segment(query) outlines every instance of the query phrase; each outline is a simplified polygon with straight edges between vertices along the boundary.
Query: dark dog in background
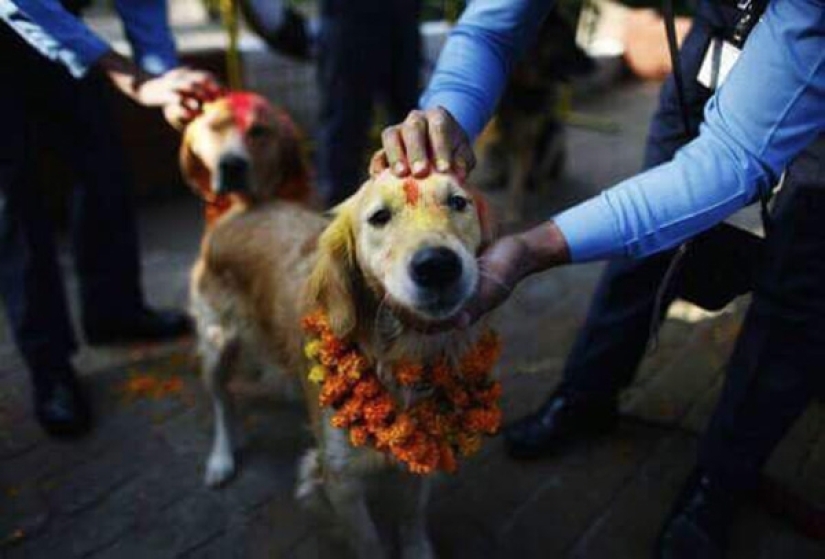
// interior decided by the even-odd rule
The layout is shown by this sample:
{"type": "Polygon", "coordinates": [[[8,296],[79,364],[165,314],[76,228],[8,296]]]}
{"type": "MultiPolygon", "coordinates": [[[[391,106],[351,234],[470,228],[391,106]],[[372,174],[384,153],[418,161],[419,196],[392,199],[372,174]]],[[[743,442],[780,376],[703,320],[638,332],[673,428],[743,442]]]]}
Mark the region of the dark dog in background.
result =
{"type": "Polygon", "coordinates": [[[547,17],[534,44],[515,67],[498,109],[493,140],[481,149],[488,171],[486,182],[489,186],[507,184],[507,197],[504,219],[510,222],[519,220],[522,216],[525,192],[528,188],[542,186],[561,176],[565,161],[564,128],[559,111],[559,85],[575,77],[584,75],[594,69],[594,63],[576,43],[574,27],[561,15],[558,9],[554,9],[547,17]]]}

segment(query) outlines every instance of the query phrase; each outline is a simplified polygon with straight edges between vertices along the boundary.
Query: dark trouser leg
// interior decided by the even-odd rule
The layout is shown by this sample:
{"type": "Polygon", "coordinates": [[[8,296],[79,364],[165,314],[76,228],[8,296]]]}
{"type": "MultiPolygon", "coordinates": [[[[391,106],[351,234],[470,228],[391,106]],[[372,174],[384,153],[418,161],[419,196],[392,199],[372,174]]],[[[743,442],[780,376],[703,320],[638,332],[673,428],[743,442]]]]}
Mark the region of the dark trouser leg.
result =
{"type": "Polygon", "coordinates": [[[390,123],[402,122],[409,112],[417,107],[420,89],[421,47],[421,40],[419,30],[420,0],[395,0],[394,5],[390,55],[389,76],[383,88],[387,113],[390,123]]]}
{"type": "MultiPolygon", "coordinates": [[[[631,382],[646,349],[657,293],[674,253],[670,251],[637,261],[614,261],[609,264],[596,289],[587,319],[579,334],[566,364],[562,388],[570,392],[612,397],[631,382]]],[[[687,142],[683,127],[673,79],[669,77],[662,88],[658,107],[651,124],[647,143],[644,167],[649,168],[670,160],[679,148],[687,142]]],[[[711,31],[709,25],[697,18],[681,49],[682,68],[686,84],[686,97],[694,122],[699,122],[709,92],[694,81],[711,31]]],[[[673,291],[668,291],[662,303],[662,312],[666,311],[673,298],[673,291]]]]}
{"type": "Polygon", "coordinates": [[[81,307],[84,321],[104,321],[133,315],[144,302],[140,284],[140,269],[136,219],[131,190],[131,182],[118,132],[110,110],[108,95],[99,76],[91,76],[78,82],[62,74],[55,82],[56,95],[72,110],[64,112],[64,118],[56,122],[53,131],[64,139],[60,149],[76,170],[78,179],[73,196],[72,228],[75,263],[79,281],[81,307]]]}
{"type": "MultiPolygon", "coordinates": [[[[356,191],[364,177],[367,137],[373,109],[375,76],[369,73],[372,65],[370,43],[362,35],[370,32],[352,21],[352,16],[336,12],[332,16],[322,19],[321,44],[319,60],[318,75],[322,98],[321,105],[318,160],[319,187],[325,205],[332,206],[342,201],[356,191]]],[[[363,21],[359,25],[365,27],[375,22],[363,21]]]]}
{"type": "Polygon", "coordinates": [[[11,32],[0,29],[0,50],[4,51],[0,66],[0,83],[18,86],[0,88],[0,105],[7,108],[0,137],[0,288],[15,341],[32,372],[35,388],[40,390],[51,380],[48,375],[67,371],[66,363],[76,347],[63,288],[52,227],[40,195],[31,183],[32,159],[35,151],[31,136],[30,73],[35,70],[31,65],[50,65],[45,60],[33,55],[11,32]]]}
{"type": "Polygon", "coordinates": [[[728,366],[728,374],[722,397],[700,447],[700,465],[729,487],[747,489],[756,484],[761,468],[773,449],[814,395],[823,388],[822,368],[825,361],[825,227],[825,135],[821,137],[797,158],[788,170],[784,188],[778,196],[774,212],[774,227],[767,239],[765,259],[749,311],[728,366]]]}
{"type": "Polygon", "coordinates": [[[319,80],[321,95],[320,133],[318,159],[319,188],[325,203],[329,206],[341,201],[354,192],[365,177],[368,135],[375,105],[378,100],[385,102],[389,118],[396,122],[415,106],[417,98],[420,49],[417,24],[419,0],[362,0],[356,3],[339,0],[324,0],[321,4],[321,28],[319,62],[319,80]]]}

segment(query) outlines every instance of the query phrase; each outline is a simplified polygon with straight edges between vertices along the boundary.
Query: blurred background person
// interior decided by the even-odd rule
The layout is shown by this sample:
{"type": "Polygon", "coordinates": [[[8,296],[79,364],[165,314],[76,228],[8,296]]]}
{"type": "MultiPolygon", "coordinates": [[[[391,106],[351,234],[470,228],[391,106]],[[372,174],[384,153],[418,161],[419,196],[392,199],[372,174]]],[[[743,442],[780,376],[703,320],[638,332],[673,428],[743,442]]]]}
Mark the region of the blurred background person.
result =
{"type": "Polygon", "coordinates": [[[108,77],[120,91],[142,105],[161,108],[170,124],[179,125],[195,114],[200,102],[218,94],[218,87],[208,74],[178,67],[164,0],[116,0],[137,64],[117,54],[70,12],[80,9],[80,2],[69,0],[64,8],[57,0],[0,0],[0,104],[6,108],[4,133],[0,137],[0,287],[13,337],[31,374],[36,418],[49,434],[69,436],[86,432],[91,424],[89,408],[79,387],[70,359],[77,346],[64,293],[53,228],[46,211],[43,194],[34,187],[33,177],[40,145],[53,144],[79,178],[72,199],[72,237],[83,327],[89,344],[167,339],[188,332],[189,325],[184,313],[148,309],[141,288],[137,233],[129,176],[105,96],[104,77],[108,77]]]}
{"type": "Polygon", "coordinates": [[[335,205],[353,193],[363,180],[370,128],[378,103],[383,108],[390,122],[401,121],[409,111],[416,107],[420,84],[418,70],[421,66],[421,48],[419,30],[420,0],[321,0],[318,46],[318,74],[321,98],[318,156],[318,182],[323,201],[328,206],[335,205]]]}

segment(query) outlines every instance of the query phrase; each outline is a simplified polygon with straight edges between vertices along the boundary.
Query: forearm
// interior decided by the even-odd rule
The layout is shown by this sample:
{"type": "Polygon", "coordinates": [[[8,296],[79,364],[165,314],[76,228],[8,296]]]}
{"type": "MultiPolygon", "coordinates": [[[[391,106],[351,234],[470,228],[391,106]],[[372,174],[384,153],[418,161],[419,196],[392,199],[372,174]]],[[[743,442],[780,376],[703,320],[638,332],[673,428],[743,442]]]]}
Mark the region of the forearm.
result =
{"type": "Polygon", "coordinates": [[[57,0],[0,0],[0,19],[42,55],[65,66],[74,77],[80,78],[110,49],[109,45],[88,28],[85,24],[64,9],[57,0]]]}
{"type": "Polygon", "coordinates": [[[428,87],[421,99],[422,108],[444,107],[456,118],[471,140],[478,135],[491,117],[504,88],[511,65],[524,48],[536,34],[541,23],[553,4],[553,0],[477,0],[470,3],[452,32],[439,58],[438,64],[428,87]]]}
{"type": "Polygon", "coordinates": [[[140,91],[143,84],[153,76],[144,71],[132,61],[118,54],[115,51],[111,50],[99,58],[95,66],[101,71],[106,74],[118,90],[137,102],[141,102],[140,95],[140,91]]]}
{"type": "Polygon", "coordinates": [[[569,263],[571,259],[566,239],[554,221],[548,221],[517,235],[517,239],[524,245],[525,256],[522,260],[519,274],[522,278],[561,265],[569,263]]]}
{"type": "Polygon", "coordinates": [[[155,75],[163,73],[179,65],[174,39],[168,17],[166,0],[116,0],[115,4],[124,26],[125,32],[131,46],[135,62],[145,71],[155,75]]]}
{"type": "Polygon", "coordinates": [[[751,202],[772,185],[793,157],[825,130],[825,4],[820,0],[774,0],[749,40],[742,55],[727,80],[708,104],[700,136],[679,152],[673,161],[628,180],[597,197],[557,216],[556,222],[568,242],[572,260],[583,261],[625,256],[640,257],[672,247],[719,222],[738,209],[751,202]]]}

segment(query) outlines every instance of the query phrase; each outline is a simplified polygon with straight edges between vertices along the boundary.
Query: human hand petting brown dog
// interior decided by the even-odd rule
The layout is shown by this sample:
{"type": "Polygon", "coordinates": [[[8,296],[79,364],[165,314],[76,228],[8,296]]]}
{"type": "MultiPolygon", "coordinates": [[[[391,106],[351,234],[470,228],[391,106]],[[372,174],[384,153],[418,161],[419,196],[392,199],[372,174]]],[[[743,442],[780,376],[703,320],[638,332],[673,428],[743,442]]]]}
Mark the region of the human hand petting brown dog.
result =
{"type": "MultiPolygon", "coordinates": [[[[412,111],[403,123],[386,128],[382,133],[382,148],[373,156],[369,172],[374,176],[387,169],[398,177],[413,176],[420,179],[434,171],[454,173],[463,183],[477,162],[466,133],[452,115],[441,107],[422,111],[412,111]]],[[[484,249],[478,256],[479,278],[475,294],[462,311],[454,317],[435,326],[437,330],[468,327],[481,317],[506,301],[519,282],[529,275],[570,262],[569,249],[563,235],[554,222],[549,221],[525,232],[503,237],[484,249]]],[[[435,327],[430,323],[425,329],[431,330],[435,327]]]]}
{"type": "Polygon", "coordinates": [[[161,108],[168,123],[179,130],[200,113],[203,104],[216,99],[223,94],[223,89],[215,78],[210,73],[185,67],[179,67],[157,76],[145,72],[132,62],[111,50],[99,59],[97,66],[108,75],[115,86],[124,94],[143,106],[161,108]]]}

